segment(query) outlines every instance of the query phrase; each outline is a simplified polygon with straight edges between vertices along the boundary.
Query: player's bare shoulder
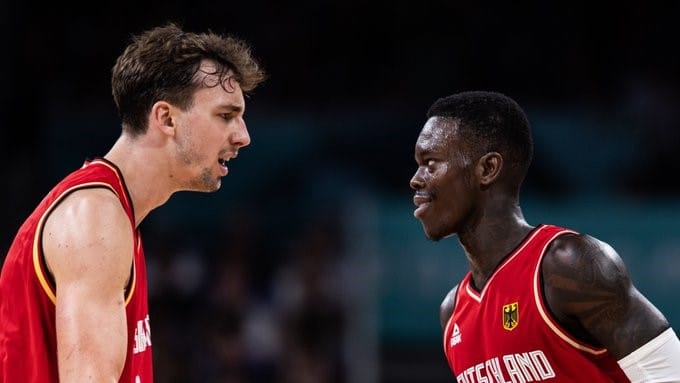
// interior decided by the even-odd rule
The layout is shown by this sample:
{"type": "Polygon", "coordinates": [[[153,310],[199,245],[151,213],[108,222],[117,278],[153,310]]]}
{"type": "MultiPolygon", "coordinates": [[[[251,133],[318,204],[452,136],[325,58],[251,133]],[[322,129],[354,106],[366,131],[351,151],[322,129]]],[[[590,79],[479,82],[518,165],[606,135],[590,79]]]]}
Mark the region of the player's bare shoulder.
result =
{"type": "Polygon", "coordinates": [[[113,191],[107,188],[89,188],[76,191],[65,197],[50,213],[45,223],[42,238],[45,258],[51,272],[56,273],[55,277],[66,275],[93,267],[105,268],[111,265],[124,264],[126,274],[132,260],[134,247],[132,224],[118,197],[113,191]],[[76,257],[75,254],[99,254],[99,258],[91,257],[76,257]]]}
{"type": "Polygon", "coordinates": [[[545,302],[556,319],[574,336],[591,344],[598,345],[607,340],[601,335],[603,331],[600,327],[612,326],[618,323],[612,319],[619,317],[629,303],[629,299],[632,289],[632,283],[623,261],[616,251],[608,244],[589,235],[569,233],[558,237],[548,246],[542,262],[543,287],[545,302]]]}
{"type": "Polygon", "coordinates": [[[455,307],[456,298],[458,287],[460,285],[456,285],[450,290],[444,298],[440,306],[440,324],[444,329],[451,316],[455,307]]]}
{"type": "Polygon", "coordinates": [[[68,234],[70,229],[80,232],[85,232],[89,230],[110,229],[119,227],[130,230],[130,220],[117,195],[110,189],[102,187],[80,189],[73,192],[59,201],[57,206],[50,212],[45,225],[45,235],[49,238],[51,233],[57,235],[61,233],[68,234]]]}
{"type": "Polygon", "coordinates": [[[567,288],[567,284],[576,290],[609,289],[626,288],[630,283],[629,274],[622,259],[612,246],[605,242],[586,234],[569,233],[557,237],[549,246],[543,259],[542,265],[545,284],[551,286],[567,288]]]}
{"type": "Polygon", "coordinates": [[[624,262],[617,252],[607,243],[585,234],[565,234],[555,239],[548,248],[542,262],[542,271],[545,302],[561,324],[574,336],[591,344],[605,347],[616,359],[621,358],[644,344],[669,327],[668,322],[660,311],[635,288],[624,262]]]}

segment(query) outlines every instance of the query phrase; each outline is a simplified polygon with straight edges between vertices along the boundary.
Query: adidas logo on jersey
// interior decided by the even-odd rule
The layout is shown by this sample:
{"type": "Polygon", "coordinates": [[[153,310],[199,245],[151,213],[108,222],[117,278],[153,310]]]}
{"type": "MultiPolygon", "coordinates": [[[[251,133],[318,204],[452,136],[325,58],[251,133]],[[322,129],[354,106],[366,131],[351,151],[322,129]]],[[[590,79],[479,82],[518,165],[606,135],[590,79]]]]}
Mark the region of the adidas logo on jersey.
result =
{"type": "Polygon", "coordinates": [[[455,322],[452,334],[450,340],[450,347],[452,347],[458,344],[462,341],[461,334],[459,327],[455,322]]]}

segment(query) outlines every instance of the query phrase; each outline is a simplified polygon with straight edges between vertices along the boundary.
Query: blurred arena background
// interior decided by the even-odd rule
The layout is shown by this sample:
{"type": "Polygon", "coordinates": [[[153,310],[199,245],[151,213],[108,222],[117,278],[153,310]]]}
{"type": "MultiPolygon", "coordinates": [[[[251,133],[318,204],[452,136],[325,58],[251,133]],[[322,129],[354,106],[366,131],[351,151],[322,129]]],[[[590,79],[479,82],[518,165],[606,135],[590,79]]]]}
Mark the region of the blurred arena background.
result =
{"type": "Polygon", "coordinates": [[[159,382],[432,383],[453,382],[442,355],[438,317],[439,301],[468,268],[455,238],[434,244],[427,241],[414,217],[408,182],[415,168],[413,146],[429,106],[436,98],[465,89],[502,90],[526,108],[534,130],[536,153],[524,190],[523,205],[529,223],[555,223],[583,231],[611,243],[626,261],[636,284],[680,329],[680,160],[680,68],[677,37],[680,2],[613,2],[594,4],[536,2],[368,1],[226,2],[195,0],[121,2],[108,0],[78,4],[1,0],[0,17],[3,57],[0,64],[0,201],[4,218],[0,221],[0,250],[3,257],[19,225],[53,184],[91,155],[104,153],[120,133],[110,93],[109,70],[131,34],[167,21],[176,21],[190,30],[229,32],[250,41],[271,78],[248,99],[246,118],[253,142],[232,165],[220,191],[215,194],[177,194],[142,223],[151,276],[150,292],[156,376],[159,382]]]}

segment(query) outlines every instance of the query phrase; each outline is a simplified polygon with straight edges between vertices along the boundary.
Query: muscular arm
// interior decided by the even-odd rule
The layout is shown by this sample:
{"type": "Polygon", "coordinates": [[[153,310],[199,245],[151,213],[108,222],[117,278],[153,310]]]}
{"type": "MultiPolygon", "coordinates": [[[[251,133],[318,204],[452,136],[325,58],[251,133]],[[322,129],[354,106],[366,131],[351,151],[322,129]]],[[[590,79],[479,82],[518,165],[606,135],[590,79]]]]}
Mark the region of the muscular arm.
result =
{"type": "Polygon", "coordinates": [[[74,192],[56,208],[47,221],[43,233],[43,246],[47,264],[56,281],[56,318],[58,366],[60,382],[117,382],[122,372],[126,356],[127,334],[124,298],[124,287],[129,276],[133,257],[133,240],[130,222],[117,197],[109,189],[88,189],[74,192]]]}
{"type": "Polygon", "coordinates": [[[661,312],[640,293],[633,285],[625,265],[615,250],[605,243],[586,235],[575,235],[569,234],[557,238],[550,246],[544,258],[542,266],[543,285],[547,305],[560,323],[573,335],[580,339],[605,347],[618,360],[634,351],[667,329],[669,324],[661,312]]]}

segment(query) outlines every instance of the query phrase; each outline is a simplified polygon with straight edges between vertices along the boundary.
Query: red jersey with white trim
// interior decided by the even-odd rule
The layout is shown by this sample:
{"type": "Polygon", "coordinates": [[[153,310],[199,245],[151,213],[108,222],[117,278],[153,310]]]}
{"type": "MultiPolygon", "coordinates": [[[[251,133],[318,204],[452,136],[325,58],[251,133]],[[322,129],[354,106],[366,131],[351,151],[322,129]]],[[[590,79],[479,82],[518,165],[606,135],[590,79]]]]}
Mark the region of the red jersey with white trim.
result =
{"type": "Polygon", "coordinates": [[[18,232],[10,248],[0,275],[0,383],[35,383],[58,382],[55,311],[57,288],[46,266],[42,246],[43,227],[47,217],[60,202],[74,191],[87,188],[107,188],[117,195],[130,220],[130,227],[133,232],[135,246],[130,278],[125,294],[127,325],[127,354],[120,382],[131,383],[149,383],[153,382],[150,330],[147,295],[147,279],[144,255],[139,232],[135,227],[133,207],[120,172],[115,165],[103,159],[97,159],[84,163],[82,168],[74,171],[53,188],[24,223],[18,232]]]}
{"type": "Polygon", "coordinates": [[[557,236],[573,231],[550,225],[539,225],[525,239],[496,269],[480,293],[471,286],[471,273],[467,274],[460,283],[456,293],[454,310],[445,328],[443,341],[445,355],[449,365],[459,383],[507,383],[548,381],[553,382],[630,382],[613,357],[604,349],[591,346],[576,339],[560,326],[549,311],[543,299],[540,263],[548,246],[557,236]]]}

